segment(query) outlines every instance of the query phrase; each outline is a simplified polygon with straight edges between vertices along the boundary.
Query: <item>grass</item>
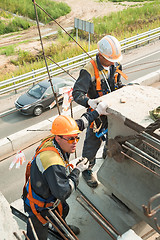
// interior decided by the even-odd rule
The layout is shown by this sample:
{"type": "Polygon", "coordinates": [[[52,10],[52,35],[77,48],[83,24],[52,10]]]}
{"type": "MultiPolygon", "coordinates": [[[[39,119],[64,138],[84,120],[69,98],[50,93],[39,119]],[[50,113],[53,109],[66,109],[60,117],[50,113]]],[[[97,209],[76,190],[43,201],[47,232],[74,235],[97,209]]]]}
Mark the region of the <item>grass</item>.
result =
{"type": "Polygon", "coordinates": [[[33,25],[32,23],[27,21],[27,20],[16,17],[15,18],[8,21],[0,20],[0,35],[1,35],[13,32],[17,32],[21,30],[25,30],[32,26],[33,25]]]}
{"type": "MultiPolygon", "coordinates": [[[[30,1],[28,0],[0,0],[0,8],[22,16],[30,18],[30,19],[34,20],[36,19],[35,16],[34,5],[31,0],[30,1]]],[[[39,5],[46,11],[54,18],[57,19],[58,17],[63,16],[70,12],[71,10],[69,6],[65,3],[61,2],[58,3],[50,0],[36,0],[37,4],[39,5]]],[[[45,23],[47,23],[51,21],[51,19],[42,11],[38,8],[37,7],[37,11],[39,16],[39,21],[45,23]]]]}
{"type": "Polygon", "coordinates": [[[125,10],[110,14],[109,16],[105,16],[100,18],[95,18],[93,19],[95,31],[96,35],[101,36],[106,34],[110,34],[115,36],[120,40],[123,38],[135,35],[153,28],[159,27],[160,19],[159,13],[160,11],[160,6],[159,1],[153,1],[155,2],[146,3],[141,7],[129,8],[125,10]]]}
{"type": "Polygon", "coordinates": [[[14,45],[10,45],[10,46],[0,48],[0,55],[3,55],[10,56],[14,54],[15,54],[15,46],[14,45]]]}

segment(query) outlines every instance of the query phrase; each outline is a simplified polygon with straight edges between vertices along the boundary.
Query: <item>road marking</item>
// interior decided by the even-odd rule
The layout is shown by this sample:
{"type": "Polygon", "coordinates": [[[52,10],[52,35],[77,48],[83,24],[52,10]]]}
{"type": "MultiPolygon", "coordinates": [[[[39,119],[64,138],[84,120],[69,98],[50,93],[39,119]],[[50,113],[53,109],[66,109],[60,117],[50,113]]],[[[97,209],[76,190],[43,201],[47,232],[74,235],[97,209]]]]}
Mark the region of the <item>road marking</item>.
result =
{"type": "Polygon", "coordinates": [[[142,57],[133,61],[123,65],[124,67],[136,62],[137,62],[151,56],[156,54],[160,52],[160,51],[156,51],[158,52],[151,53],[151,54],[144,57],[142,57]]]}

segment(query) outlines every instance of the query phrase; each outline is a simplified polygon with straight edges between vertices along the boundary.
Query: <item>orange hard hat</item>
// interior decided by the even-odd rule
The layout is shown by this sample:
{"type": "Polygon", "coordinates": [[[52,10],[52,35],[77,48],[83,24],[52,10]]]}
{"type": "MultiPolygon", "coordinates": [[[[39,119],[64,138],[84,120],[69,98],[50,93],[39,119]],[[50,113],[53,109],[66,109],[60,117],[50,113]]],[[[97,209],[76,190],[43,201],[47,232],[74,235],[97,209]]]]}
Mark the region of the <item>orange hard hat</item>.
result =
{"type": "Polygon", "coordinates": [[[120,43],[115,37],[110,35],[107,35],[101,39],[98,43],[97,46],[98,44],[98,50],[101,55],[106,59],[111,62],[118,62],[122,60],[121,47],[120,43]]]}
{"type": "Polygon", "coordinates": [[[78,126],[76,122],[73,118],[72,118],[68,116],[60,115],[53,121],[52,126],[51,133],[55,135],[72,135],[80,133],[82,131],[80,131],[78,126]]]}

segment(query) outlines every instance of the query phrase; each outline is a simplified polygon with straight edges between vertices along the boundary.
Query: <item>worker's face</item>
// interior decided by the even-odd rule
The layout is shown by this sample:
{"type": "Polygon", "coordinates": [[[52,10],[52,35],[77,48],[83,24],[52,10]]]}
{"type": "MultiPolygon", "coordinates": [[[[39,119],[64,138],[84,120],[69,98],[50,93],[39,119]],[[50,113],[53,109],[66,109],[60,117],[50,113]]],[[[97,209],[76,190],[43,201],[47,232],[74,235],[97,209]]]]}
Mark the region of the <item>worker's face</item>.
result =
{"type": "Polygon", "coordinates": [[[55,138],[58,143],[64,152],[70,153],[74,153],[76,149],[77,141],[78,143],[79,138],[77,134],[73,135],[72,135],[56,136],[55,138]]]}
{"type": "Polygon", "coordinates": [[[114,65],[114,63],[109,61],[106,59],[100,54],[99,53],[99,58],[101,65],[105,66],[106,67],[110,67],[108,66],[114,65]]]}

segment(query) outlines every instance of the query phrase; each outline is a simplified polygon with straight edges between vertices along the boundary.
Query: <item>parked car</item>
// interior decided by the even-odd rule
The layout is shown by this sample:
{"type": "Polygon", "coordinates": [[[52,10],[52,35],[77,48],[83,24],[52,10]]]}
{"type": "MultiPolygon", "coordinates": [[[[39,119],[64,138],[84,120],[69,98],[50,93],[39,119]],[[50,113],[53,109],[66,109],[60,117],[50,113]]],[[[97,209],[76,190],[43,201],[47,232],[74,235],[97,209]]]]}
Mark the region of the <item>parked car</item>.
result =
{"type": "MultiPolygon", "coordinates": [[[[41,115],[43,111],[49,107],[55,100],[55,99],[51,86],[50,82],[48,80],[44,80],[40,82],[31,87],[27,92],[19,97],[15,102],[15,106],[22,114],[27,115],[32,115],[37,116],[41,115]]],[[[57,93],[58,101],[60,104],[63,100],[63,96],[59,94],[59,89],[63,87],[71,86],[72,87],[74,83],[74,81],[70,79],[66,80],[62,78],[58,77],[53,77],[52,80],[53,87],[55,92],[57,93]]]]}

